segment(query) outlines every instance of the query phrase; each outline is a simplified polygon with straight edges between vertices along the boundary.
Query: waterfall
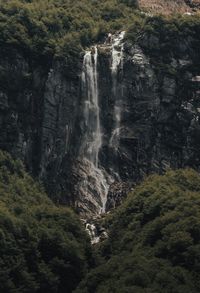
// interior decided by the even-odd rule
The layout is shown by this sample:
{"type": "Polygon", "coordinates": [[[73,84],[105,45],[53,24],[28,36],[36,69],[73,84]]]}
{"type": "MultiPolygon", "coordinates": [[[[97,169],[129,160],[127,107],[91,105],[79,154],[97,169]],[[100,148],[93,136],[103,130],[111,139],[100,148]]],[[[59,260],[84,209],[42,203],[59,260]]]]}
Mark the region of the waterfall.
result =
{"type": "Polygon", "coordinates": [[[100,114],[98,98],[98,82],[97,71],[98,51],[97,47],[94,47],[95,50],[86,52],[84,58],[83,62],[82,79],[82,92],[84,96],[84,117],[86,133],[85,134],[85,139],[83,144],[83,148],[84,148],[83,152],[86,158],[96,166],[94,167],[98,167],[98,160],[99,150],[102,144],[100,124],[100,114]]]}
{"type": "Polygon", "coordinates": [[[112,68],[111,66],[112,74],[117,74],[117,72],[118,68],[122,60],[123,54],[123,45],[122,41],[123,41],[125,35],[125,31],[122,31],[118,36],[114,38],[112,48],[112,68]]]}
{"type": "Polygon", "coordinates": [[[99,166],[99,151],[101,147],[102,143],[102,137],[100,123],[99,93],[98,92],[98,76],[97,72],[98,54],[98,48],[95,46],[91,51],[87,51],[84,56],[83,62],[82,77],[82,97],[84,101],[83,111],[84,129],[84,135],[81,147],[81,155],[83,159],[83,163],[85,167],[86,178],[80,183],[79,189],[85,199],[91,198],[91,194],[96,201],[96,205],[99,209],[99,213],[104,213],[106,208],[107,196],[109,187],[105,173],[99,166]]]}
{"type": "Polygon", "coordinates": [[[91,245],[96,244],[100,242],[100,238],[97,233],[97,230],[94,224],[86,223],[86,230],[88,233],[91,239],[91,244],[93,244],[91,245]]]}
{"type": "Polygon", "coordinates": [[[110,145],[114,148],[116,149],[118,147],[120,131],[121,113],[121,100],[120,100],[123,94],[122,89],[122,87],[119,87],[117,78],[118,76],[119,69],[123,70],[123,49],[124,45],[122,42],[124,38],[125,34],[125,31],[122,31],[121,33],[114,38],[112,48],[112,63],[111,67],[112,79],[112,94],[115,100],[114,113],[114,117],[115,123],[114,128],[110,141],[110,145]]]}

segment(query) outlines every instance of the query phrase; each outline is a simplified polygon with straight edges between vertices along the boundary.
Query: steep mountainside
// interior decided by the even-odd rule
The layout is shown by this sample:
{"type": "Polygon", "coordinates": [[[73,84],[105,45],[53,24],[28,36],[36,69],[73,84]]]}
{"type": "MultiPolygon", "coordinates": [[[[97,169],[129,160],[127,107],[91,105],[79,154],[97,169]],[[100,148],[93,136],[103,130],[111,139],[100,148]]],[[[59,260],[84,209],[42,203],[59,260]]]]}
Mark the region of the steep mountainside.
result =
{"type": "Polygon", "coordinates": [[[0,148],[8,151],[16,157],[22,159],[29,171],[44,182],[49,194],[55,201],[72,205],[83,215],[96,214],[103,212],[119,204],[127,191],[147,174],[154,172],[162,173],[168,168],[178,168],[189,166],[199,169],[199,105],[200,79],[199,65],[200,25],[199,14],[179,16],[169,18],[146,15],[135,10],[136,1],[107,1],[99,7],[92,1],[88,3],[78,1],[72,5],[67,1],[33,1],[3,1],[0,5],[0,109],[1,113],[0,126],[0,148]],[[127,35],[122,29],[128,27],[127,35]],[[82,48],[89,44],[88,50],[82,48]],[[95,13],[91,15],[93,8],[95,13]]]}
{"type": "Polygon", "coordinates": [[[0,98],[1,115],[0,128],[0,147],[10,152],[24,161],[27,167],[35,176],[39,176],[45,184],[49,193],[54,200],[74,205],[81,214],[99,213],[118,204],[126,191],[135,183],[151,172],[162,172],[168,168],[180,168],[189,165],[199,170],[199,130],[199,107],[200,76],[199,67],[200,26],[199,15],[173,18],[169,20],[160,17],[146,18],[140,24],[135,22],[124,40],[124,33],[118,33],[104,43],[100,43],[85,53],[81,51],[72,58],[34,58],[26,55],[21,49],[5,46],[0,47],[0,85],[1,89],[0,98]],[[108,196],[107,207],[105,205],[108,196]]]}
{"type": "Polygon", "coordinates": [[[200,176],[200,21],[199,0],[102,0],[0,0],[0,293],[7,293],[99,293],[132,293],[200,293],[200,176]],[[79,217],[85,226],[85,232],[79,217]]]}
{"type": "Polygon", "coordinates": [[[107,225],[109,228],[109,238],[103,245],[99,247],[97,261],[97,267],[89,272],[86,278],[75,292],[80,293],[99,293],[103,292],[108,293],[112,292],[119,293],[131,292],[144,293],[170,293],[198,293],[200,290],[200,277],[199,273],[200,267],[199,249],[200,241],[200,175],[192,170],[179,170],[174,172],[170,171],[165,176],[151,176],[132,193],[121,207],[116,210],[113,215],[108,216],[107,225]]]}

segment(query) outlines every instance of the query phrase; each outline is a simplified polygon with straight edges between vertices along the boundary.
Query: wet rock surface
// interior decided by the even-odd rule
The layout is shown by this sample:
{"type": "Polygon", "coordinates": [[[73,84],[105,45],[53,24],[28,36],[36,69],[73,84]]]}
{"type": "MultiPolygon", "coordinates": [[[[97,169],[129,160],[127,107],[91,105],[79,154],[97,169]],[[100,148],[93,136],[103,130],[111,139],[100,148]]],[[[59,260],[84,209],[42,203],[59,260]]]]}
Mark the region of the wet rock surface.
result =
{"type": "Polygon", "coordinates": [[[107,229],[104,227],[103,222],[103,215],[99,216],[94,216],[90,219],[85,220],[85,219],[82,220],[86,230],[89,236],[90,236],[92,246],[93,245],[95,245],[105,240],[109,237],[107,229]]]}
{"type": "Polygon", "coordinates": [[[143,34],[135,43],[125,42],[123,46],[123,53],[121,46],[116,47],[121,58],[113,80],[112,63],[113,49],[112,44],[98,45],[98,61],[97,65],[98,85],[98,101],[101,137],[101,145],[98,151],[98,166],[91,168],[91,162],[86,161],[80,151],[85,131],[82,109],[84,98],[81,92],[81,79],[83,59],[82,55],[75,66],[59,60],[52,60],[51,64],[39,65],[16,51],[9,54],[0,50],[0,64],[1,68],[0,83],[0,147],[18,157],[24,161],[29,171],[43,181],[51,197],[57,202],[72,205],[83,215],[100,213],[102,208],[102,192],[107,192],[107,201],[106,210],[116,207],[134,184],[150,173],[162,173],[168,168],[179,168],[190,166],[198,170],[200,165],[200,65],[199,40],[188,36],[188,39],[174,41],[174,47],[167,52],[163,52],[163,40],[156,36],[143,34]]]}

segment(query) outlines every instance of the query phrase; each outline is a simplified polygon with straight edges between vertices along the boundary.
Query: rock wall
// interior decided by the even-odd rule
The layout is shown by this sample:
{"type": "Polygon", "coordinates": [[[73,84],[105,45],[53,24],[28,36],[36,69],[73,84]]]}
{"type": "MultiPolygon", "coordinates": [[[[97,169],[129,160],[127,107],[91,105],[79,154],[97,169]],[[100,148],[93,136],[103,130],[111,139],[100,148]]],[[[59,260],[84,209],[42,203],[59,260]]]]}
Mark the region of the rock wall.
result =
{"type": "MultiPolygon", "coordinates": [[[[200,70],[199,41],[189,36],[183,39],[177,39],[168,51],[163,50],[163,40],[159,37],[145,34],[134,42],[126,41],[123,46],[123,53],[114,81],[112,73],[112,62],[113,44],[98,45],[98,81],[100,120],[102,139],[98,167],[101,172],[101,176],[97,171],[91,170],[91,165],[82,158],[80,150],[84,133],[82,108],[84,100],[81,91],[81,75],[83,59],[83,54],[76,62],[76,66],[72,65],[70,60],[54,60],[41,64],[15,50],[9,51],[0,48],[0,148],[4,149],[23,160],[31,173],[43,181],[50,195],[54,200],[75,206],[79,212],[85,215],[99,212],[101,204],[99,194],[102,188],[101,184],[105,179],[109,187],[108,194],[107,209],[114,207],[120,203],[122,199],[131,188],[146,175],[153,172],[162,173],[168,168],[179,168],[190,166],[199,170],[200,150],[200,70]],[[120,108],[120,120],[116,132],[116,106],[120,108]],[[85,183],[87,192],[80,192],[85,183]],[[113,85],[117,87],[113,92],[113,85]]],[[[117,49],[120,53],[122,49],[120,45],[117,49]]]]}

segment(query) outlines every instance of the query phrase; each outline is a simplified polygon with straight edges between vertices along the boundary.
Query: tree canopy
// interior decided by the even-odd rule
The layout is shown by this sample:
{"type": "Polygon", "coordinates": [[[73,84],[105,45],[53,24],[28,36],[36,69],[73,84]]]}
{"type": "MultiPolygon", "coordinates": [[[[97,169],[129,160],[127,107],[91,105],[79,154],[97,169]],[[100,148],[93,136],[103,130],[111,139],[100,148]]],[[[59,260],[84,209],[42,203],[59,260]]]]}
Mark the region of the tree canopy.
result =
{"type": "Polygon", "coordinates": [[[101,1],[95,0],[78,0],[74,1],[70,0],[2,0],[0,4],[0,45],[10,45],[21,48],[26,52],[48,55],[54,54],[61,55],[69,54],[71,50],[80,49],[81,45],[86,46],[93,41],[98,41],[107,31],[115,31],[122,28],[126,24],[135,18],[134,9],[138,1],[132,0],[105,0],[101,1]]]}

